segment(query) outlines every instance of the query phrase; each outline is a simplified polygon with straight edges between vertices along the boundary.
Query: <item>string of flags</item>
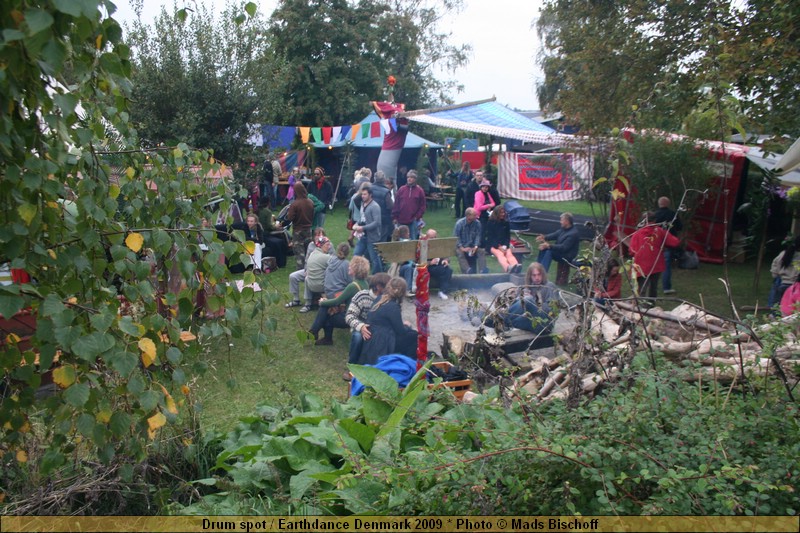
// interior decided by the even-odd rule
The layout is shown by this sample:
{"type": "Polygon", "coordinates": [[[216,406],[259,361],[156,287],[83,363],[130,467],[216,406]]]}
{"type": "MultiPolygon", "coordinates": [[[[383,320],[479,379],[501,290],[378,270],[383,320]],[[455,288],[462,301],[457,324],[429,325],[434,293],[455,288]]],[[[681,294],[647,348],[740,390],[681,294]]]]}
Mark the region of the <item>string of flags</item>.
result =
{"type": "MultiPolygon", "coordinates": [[[[361,139],[380,137],[382,133],[385,135],[393,131],[397,131],[397,123],[395,118],[391,118],[368,122],[363,122],[350,125],[318,127],[303,126],[293,127],[286,127],[280,128],[288,133],[291,132],[292,138],[298,131],[303,144],[308,144],[311,139],[316,143],[333,144],[346,141],[354,141],[360,137],[361,139]]],[[[283,134],[279,136],[283,139],[283,134]]]]}

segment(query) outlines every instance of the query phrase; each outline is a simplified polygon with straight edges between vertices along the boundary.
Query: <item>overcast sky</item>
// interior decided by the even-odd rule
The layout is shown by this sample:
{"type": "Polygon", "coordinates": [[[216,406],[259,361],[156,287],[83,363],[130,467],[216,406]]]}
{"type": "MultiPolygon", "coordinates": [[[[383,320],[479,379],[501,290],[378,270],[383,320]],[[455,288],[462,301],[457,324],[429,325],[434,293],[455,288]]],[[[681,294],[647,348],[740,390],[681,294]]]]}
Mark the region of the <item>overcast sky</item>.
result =
{"type": "MultiPolygon", "coordinates": [[[[454,77],[465,87],[463,92],[451,96],[456,103],[478,100],[495,96],[498,102],[518,110],[529,110],[538,109],[534,85],[543,76],[534,64],[539,43],[532,25],[541,5],[541,0],[465,0],[465,9],[449,21],[453,25],[449,28],[453,33],[453,44],[472,44],[473,50],[469,64],[457,72],[454,77]]],[[[173,0],[143,0],[145,22],[151,21],[160,10],[162,5],[173,6],[173,0]]],[[[130,0],[117,0],[118,11],[115,17],[123,23],[134,19],[130,0]]],[[[267,15],[273,10],[278,0],[253,0],[267,15]]],[[[179,6],[193,4],[192,0],[177,0],[179,6]]],[[[206,5],[218,5],[223,2],[207,2],[206,5]]]]}

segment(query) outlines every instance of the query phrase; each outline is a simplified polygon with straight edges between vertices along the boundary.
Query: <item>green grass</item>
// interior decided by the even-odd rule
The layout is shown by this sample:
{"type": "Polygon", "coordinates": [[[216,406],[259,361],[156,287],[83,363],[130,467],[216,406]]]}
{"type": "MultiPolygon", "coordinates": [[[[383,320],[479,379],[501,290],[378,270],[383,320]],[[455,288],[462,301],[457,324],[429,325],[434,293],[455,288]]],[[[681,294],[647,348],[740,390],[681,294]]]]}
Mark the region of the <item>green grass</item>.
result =
{"type": "MultiPolygon", "coordinates": [[[[266,316],[277,320],[276,331],[266,331],[269,339],[269,352],[266,356],[253,348],[248,339],[259,330],[261,316],[246,316],[239,322],[245,333],[244,338],[214,345],[205,359],[212,370],[199,379],[195,387],[202,406],[200,414],[203,427],[229,430],[240,417],[253,413],[256,406],[263,403],[289,407],[296,405],[299,394],[306,393],[343,400],[347,397],[348,385],[342,378],[346,365],[349,342],[349,331],[335,329],[333,346],[314,346],[312,342],[299,340],[313,321],[314,313],[301,314],[283,307],[288,300],[288,275],[293,269],[293,259],[289,258],[288,266],[264,277],[268,291],[275,291],[281,295],[280,302],[266,306],[266,316]]],[[[724,278],[724,266],[703,263],[698,270],[673,269],[673,286],[679,292],[674,296],[702,305],[724,316],[732,316],[724,286],[717,278],[724,278]]],[[[753,290],[755,262],[751,260],[745,263],[728,265],[728,273],[736,306],[764,304],[770,285],[768,264],[762,267],[759,292],[753,290]]],[[[450,236],[455,222],[454,214],[446,207],[428,211],[425,218],[428,227],[436,228],[441,236],[450,236]]],[[[329,237],[336,243],[345,241],[348,235],[346,228],[346,209],[338,207],[327,216],[326,225],[329,237]]],[[[580,206],[569,206],[565,203],[539,203],[534,207],[579,213],[580,206]]],[[[666,310],[678,304],[677,298],[659,302],[666,310]]],[[[493,272],[500,272],[496,261],[489,259],[488,263],[493,272]]],[[[555,278],[555,267],[550,272],[551,280],[555,278]]],[[[630,290],[625,288],[622,296],[630,295],[630,290]]],[[[525,265],[533,259],[528,256],[525,265]]],[[[257,297],[264,297],[263,293],[257,293],[257,297]]]]}

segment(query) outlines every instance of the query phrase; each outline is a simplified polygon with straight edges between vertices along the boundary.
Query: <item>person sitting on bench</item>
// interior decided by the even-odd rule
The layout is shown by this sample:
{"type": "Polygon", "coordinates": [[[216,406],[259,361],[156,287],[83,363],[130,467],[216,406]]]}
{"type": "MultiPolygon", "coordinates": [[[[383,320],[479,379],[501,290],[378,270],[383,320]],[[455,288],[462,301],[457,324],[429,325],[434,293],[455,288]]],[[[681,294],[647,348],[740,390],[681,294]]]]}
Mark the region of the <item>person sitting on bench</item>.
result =
{"type": "Polygon", "coordinates": [[[560,215],[560,228],[554,232],[546,235],[540,234],[536,239],[539,244],[539,253],[537,261],[543,265],[545,272],[549,271],[549,267],[552,261],[563,262],[567,264],[572,264],[579,251],[580,242],[578,230],[574,225],[573,217],[571,213],[566,212],[560,215]],[[547,241],[556,241],[552,243],[547,241]]]}

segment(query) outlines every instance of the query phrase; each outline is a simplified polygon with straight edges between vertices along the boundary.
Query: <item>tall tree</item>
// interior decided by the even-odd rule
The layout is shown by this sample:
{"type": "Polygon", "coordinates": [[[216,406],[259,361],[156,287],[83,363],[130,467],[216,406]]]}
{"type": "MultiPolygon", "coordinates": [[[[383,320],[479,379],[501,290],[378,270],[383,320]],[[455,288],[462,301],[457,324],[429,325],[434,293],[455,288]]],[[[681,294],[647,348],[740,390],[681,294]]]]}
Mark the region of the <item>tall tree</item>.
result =
{"type": "MultiPolygon", "coordinates": [[[[239,316],[238,295],[228,291],[223,256],[234,260],[245,248],[236,243],[213,241],[214,231],[200,230],[201,218],[211,216],[204,207],[212,194],[220,194],[224,206],[231,204],[223,186],[214,188],[195,178],[220,169],[207,152],[193,151],[184,144],[145,153],[134,143],[128,126],[131,56],[110,1],[13,0],[0,4],[0,154],[0,261],[31,276],[31,283],[0,284],[0,315],[14,324],[18,319],[30,329],[12,334],[4,330],[0,344],[0,452],[0,486],[52,479],[48,476],[62,466],[83,469],[81,461],[119,462],[122,477],[148,452],[148,443],[173,423],[182,424],[179,412],[189,404],[190,361],[202,350],[198,341],[180,334],[192,326],[196,335],[210,339],[224,334],[221,324],[193,324],[197,294],[203,291],[212,310],[225,305],[229,317],[239,316]],[[37,391],[49,374],[55,388],[41,399],[37,391]],[[201,279],[215,286],[204,292],[201,279]]],[[[254,342],[266,345],[263,333],[254,342]]]]}
{"type": "Polygon", "coordinates": [[[272,16],[271,23],[276,50],[291,64],[287,76],[287,99],[293,109],[289,123],[311,125],[348,123],[362,118],[369,109],[368,102],[385,96],[384,87],[387,76],[394,75],[398,80],[395,97],[411,108],[442,100],[452,82],[438,80],[434,74],[436,67],[454,68],[465,61],[467,47],[447,45],[447,36],[436,29],[441,18],[461,6],[461,0],[438,0],[420,3],[404,1],[364,0],[353,2],[346,0],[282,0],[272,16]]]}
{"type": "Polygon", "coordinates": [[[800,53],[800,3],[788,0],[749,0],[746,5],[737,15],[737,25],[725,29],[723,53],[720,58],[721,69],[731,73],[732,84],[736,89],[744,110],[753,124],[758,124],[765,133],[800,135],[800,53]]]}
{"type": "MultiPolygon", "coordinates": [[[[588,130],[604,130],[635,118],[637,126],[679,131],[690,114],[715,114],[717,137],[725,137],[738,123],[740,114],[729,106],[733,95],[744,95],[744,112],[773,107],[778,94],[793,102],[797,96],[785,94],[796,89],[796,47],[790,44],[775,44],[767,35],[777,36],[778,30],[768,32],[765,20],[780,21],[781,28],[790,36],[793,3],[781,4],[780,16],[759,8],[757,16],[751,13],[758,2],[751,2],[741,10],[739,4],[727,1],[627,0],[547,0],[537,24],[544,46],[540,59],[546,78],[538,88],[540,104],[547,109],[561,111],[588,130]],[[783,50],[792,61],[788,76],[778,75],[778,69],[766,74],[754,50],[764,51],[768,43],[783,50]],[[722,104],[709,107],[708,97],[722,104]]],[[[787,122],[798,122],[796,112],[787,122]]],[[[774,68],[779,60],[772,60],[769,65],[774,68]]]]}
{"type": "Polygon", "coordinates": [[[265,19],[257,12],[255,4],[239,4],[230,2],[219,16],[201,2],[192,10],[162,7],[161,13],[151,25],[144,24],[140,18],[133,23],[129,36],[133,51],[133,102],[131,117],[144,145],[174,144],[178,138],[196,147],[213,149],[217,158],[232,163],[237,162],[253,125],[269,122],[283,113],[282,95],[285,65],[271,50],[265,19]]]}

